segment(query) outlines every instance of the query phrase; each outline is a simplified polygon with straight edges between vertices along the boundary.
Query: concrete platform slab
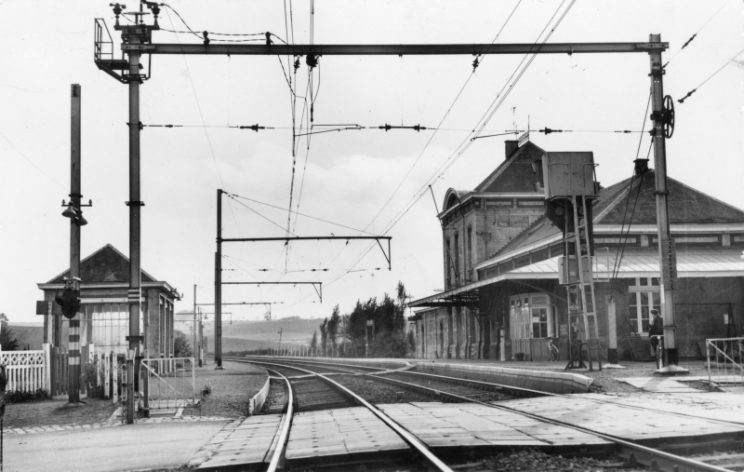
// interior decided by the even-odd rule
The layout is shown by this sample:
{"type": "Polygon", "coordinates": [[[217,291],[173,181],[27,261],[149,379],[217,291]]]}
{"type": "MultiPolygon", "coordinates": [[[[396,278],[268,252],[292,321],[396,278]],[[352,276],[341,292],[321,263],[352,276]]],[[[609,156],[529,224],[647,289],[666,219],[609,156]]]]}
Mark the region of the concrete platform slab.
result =
{"type": "Polygon", "coordinates": [[[502,411],[482,405],[432,402],[417,402],[406,404],[389,404],[377,405],[387,414],[431,447],[480,446],[545,446],[608,445],[607,441],[564,427],[552,426],[547,430],[544,424],[516,413],[502,411]]]}
{"type": "MultiPolygon", "coordinates": [[[[601,403],[590,400],[599,396],[569,395],[561,397],[547,397],[515,400],[493,403],[543,416],[571,424],[599,431],[630,440],[662,440],[671,438],[696,437],[723,434],[744,434],[744,424],[723,423],[719,419],[720,415],[710,416],[711,411],[696,406],[690,401],[682,410],[680,405],[666,404],[658,398],[652,403],[648,400],[644,403],[644,397],[628,396],[622,401],[634,403],[601,403]],[[653,410],[634,408],[645,404],[657,406],[653,410]],[[676,415],[669,413],[685,410],[688,415],[676,415]]],[[[673,398],[688,398],[687,394],[679,396],[668,395],[673,398]]],[[[712,395],[709,393],[702,393],[698,391],[697,395],[712,395]]],[[[721,403],[715,402],[720,407],[721,403]]]]}
{"type": "Polygon", "coordinates": [[[619,378],[618,380],[629,384],[637,388],[647,391],[669,393],[698,393],[701,391],[673,378],[665,377],[628,377],[626,378],[619,378]]]}
{"type": "Polygon", "coordinates": [[[229,430],[221,432],[210,442],[215,445],[210,456],[199,465],[198,470],[214,470],[229,467],[245,466],[268,462],[273,441],[282,417],[280,414],[274,414],[248,417],[239,424],[229,430]]]}
{"type": "Polygon", "coordinates": [[[65,431],[18,435],[6,435],[4,447],[4,470],[11,472],[45,472],[56,471],[107,472],[131,470],[167,469],[182,466],[195,454],[201,445],[226,425],[227,421],[204,422],[139,424],[106,428],[65,431]]]}
{"type": "Polygon", "coordinates": [[[728,392],[698,392],[681,395],[655,392],[627,394],[629,393],[591,394],[582,395],[581,398],[612,402],[633,407],[644,407],[662,411],[672,412],[687,415],[698,416],[710,419],[744,424],[744,405],[741,395],[728,392]]]}
{"type": "Polygon", "coordinates": [[[407,444],[363,406],[330,410],[323,410],[299,413],[294,417],[286,455],[288,461],[317,459],[328,456],[377,453],[387,451],[408,450],[407,444]]]}

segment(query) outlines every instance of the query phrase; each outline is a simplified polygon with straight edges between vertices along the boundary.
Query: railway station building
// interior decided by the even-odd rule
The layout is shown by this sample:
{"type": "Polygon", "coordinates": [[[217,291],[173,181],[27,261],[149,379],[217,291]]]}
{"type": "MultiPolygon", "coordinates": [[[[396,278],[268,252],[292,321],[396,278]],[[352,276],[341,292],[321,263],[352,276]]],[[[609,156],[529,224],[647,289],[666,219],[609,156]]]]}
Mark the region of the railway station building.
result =
{"type": "MultiPolygon", "coordinates": [[[[545,151],[532,142],[505,141],[505,160],[472,191],[447,190],[440,215],[443,243],[444,291],[411,301],[417,357],[430,358],[516,360],[548,360],[548,338],[558,346],[561,358],[567,359],[568,315],[566,288],[559,284],[558,261],[563,254],[563,234],[545,215],[545,199],[540,161],[545,151]]],[[[599,190],[592,204],[596,312],[601,354],[606,357],[609,334],[614,331],[620,360],[644,360],[650,357],[648,338],[650,310],[659,307],[660,301],[654,173],[645,160],[638,160],[632,177],[599,190]],[[608,319],[615,319],[615,330],[609,330],[608,319]]],[[[744,212],[669,177],[669,218],[676,251],[675,318],[679,357],[703,357],[706,338],[730,337],[743,331],[744,315],[744,212]]]]}
{"type": "MultiPolygon", "coordinates": [[[[94,346],[96,352],[125,354],[128,346],[126,339],[129,333],[129,306],[127,302],[127,294],[129,286],[129,259],[113,246],[109,243],[80,261],[81,286],[81,347],[85,353],[90,345],[94,346]]],[[[168,358],[174,356],[174,304],[180,297],[177,291],[168,282],[158,280],[142,269],[141,291],[142,295],[140,325],[144,339],[144,348],[150,358],[168,358]]],[[[47,282],[37,285],[44,293],[44,299],[52,309],[53,313],[44,313],[44,343],[50,343],[54,347],[63,348],[67,346],[68,320],[58,312],[58,307],[54,302],[55,297],[63,292],[65,278],[69,276],[69,268],[47,282]]]]}

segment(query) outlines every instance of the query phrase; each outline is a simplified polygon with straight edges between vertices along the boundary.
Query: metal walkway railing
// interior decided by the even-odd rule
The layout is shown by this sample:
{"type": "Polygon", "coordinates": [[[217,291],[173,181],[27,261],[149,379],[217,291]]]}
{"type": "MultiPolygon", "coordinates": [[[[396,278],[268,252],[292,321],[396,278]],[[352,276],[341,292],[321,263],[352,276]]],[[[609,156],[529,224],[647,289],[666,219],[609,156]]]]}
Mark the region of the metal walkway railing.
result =
{"type": "Polygon", "coordinates": [[[706,350],[708,379],[709,383],[731,383],[744,384],[744,337],[736,337],[734,338],[719,338],[706,340],[706,350]]]}
{"type": "Polygon", "coordinates": [[[196,387],[195,362],[194,357],[184,357],[180,358],[166,358],[144,359],[142,363],[142,374],[144,382],[142,384],[144,404],[145,409],[150,410],[173,409],[197,406],[198,402],[196,387]]]}

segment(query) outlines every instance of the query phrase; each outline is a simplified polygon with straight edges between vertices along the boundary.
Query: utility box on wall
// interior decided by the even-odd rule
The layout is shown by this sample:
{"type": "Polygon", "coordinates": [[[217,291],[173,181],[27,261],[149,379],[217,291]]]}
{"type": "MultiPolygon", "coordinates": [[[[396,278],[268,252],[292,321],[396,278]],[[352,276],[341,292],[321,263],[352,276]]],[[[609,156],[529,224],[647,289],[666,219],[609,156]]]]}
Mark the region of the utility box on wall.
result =
{"type": "Polygon", "coordinates": [[[593,152],[549,152],[544,155],[542,162],[545,193],[547,199],[581,196],[591,198],[596,196],[594,176],[593,152]]]}
{"type": "MultiPolygon", "coordinates": [[[[558,259],[558,269],[559,285],[568,285],[575,284],[580,282],[579,270],[577,257],[574,254],[569,256],[560,256],[558,259]]],[[[593,279],[593,272],[592,268],[593,264],[593,258],[585,255],[582,258],[583,277],[584,283],[590,283],[593,279]]]]}

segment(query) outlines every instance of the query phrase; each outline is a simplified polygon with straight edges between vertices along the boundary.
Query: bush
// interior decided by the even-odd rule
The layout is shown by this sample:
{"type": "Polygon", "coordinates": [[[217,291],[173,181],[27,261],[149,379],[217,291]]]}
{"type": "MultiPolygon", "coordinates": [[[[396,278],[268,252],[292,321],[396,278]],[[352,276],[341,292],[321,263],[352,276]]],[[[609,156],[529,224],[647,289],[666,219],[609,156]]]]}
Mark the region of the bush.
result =
{"type": "Polygon", "coordinates": [[[5,401],[8,403],[20,403],[24,402],[31,401],[43,400],[49,398],[48,393],[42,389],[38,389],[34,392],[14,391],[9,391],[5,393],[5,401]]]}

